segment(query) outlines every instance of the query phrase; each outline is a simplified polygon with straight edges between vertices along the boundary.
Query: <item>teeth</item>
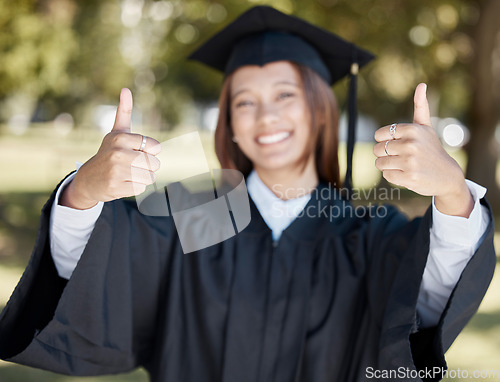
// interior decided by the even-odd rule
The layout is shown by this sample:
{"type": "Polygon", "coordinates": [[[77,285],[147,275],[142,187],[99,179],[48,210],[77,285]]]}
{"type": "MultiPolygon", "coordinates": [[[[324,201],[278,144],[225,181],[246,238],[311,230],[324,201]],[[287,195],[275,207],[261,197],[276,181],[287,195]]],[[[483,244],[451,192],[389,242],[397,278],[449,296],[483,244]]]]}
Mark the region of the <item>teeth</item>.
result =
{"type": "Polygon", "coordinates": [[[270,144],[279,142],[289,137],[290,136],[290,132],[280,132],[275,134],[258,137],[258,142],[262,144],[270,144]]]}

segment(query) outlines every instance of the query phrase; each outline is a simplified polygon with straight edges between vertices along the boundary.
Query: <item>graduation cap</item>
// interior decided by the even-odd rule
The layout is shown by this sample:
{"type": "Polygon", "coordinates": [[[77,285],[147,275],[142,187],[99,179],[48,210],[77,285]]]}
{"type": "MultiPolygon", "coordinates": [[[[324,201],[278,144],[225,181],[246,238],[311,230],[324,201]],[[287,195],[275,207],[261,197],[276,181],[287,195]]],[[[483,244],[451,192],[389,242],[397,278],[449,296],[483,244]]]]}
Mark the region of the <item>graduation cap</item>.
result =
{"type": "Polygon", "coordinates": [[[332,85],[347,75],[351,77],[350,84],[348,105],[349,115],[347,151],[347,168],[344,184],[350,198],[352,186],[352,159],[355,141],[356,119],[356,98],[357,76],[358,70],[374,58],[372,54],[364,50],[324,29],[315,26],[299,18],[285,14],[269,6],[256,6],[245,12],[221,31],[216,34],[190,55],[189,59],[197,60],[228,75],[240,67],[246,65],[264,65],[271,62],[285,60],[291,61],[308,67],[316,71],[328,84],[332,85]]]}

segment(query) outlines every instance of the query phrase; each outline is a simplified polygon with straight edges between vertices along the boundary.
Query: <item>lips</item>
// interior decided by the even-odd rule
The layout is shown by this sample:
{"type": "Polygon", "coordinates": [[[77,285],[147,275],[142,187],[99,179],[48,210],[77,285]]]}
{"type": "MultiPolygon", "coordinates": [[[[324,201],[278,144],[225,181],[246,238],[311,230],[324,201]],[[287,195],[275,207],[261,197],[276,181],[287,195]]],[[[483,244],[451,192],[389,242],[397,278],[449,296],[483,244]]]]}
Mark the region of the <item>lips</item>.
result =
{"type": "Polygon", "coordinates": [[[277,143],[283,141],[288,138],[291,134],[291,132],[287,131],[283,131],[272,134],[270,134],[259,136],[257,138],[257,143],[267,145],[277,143]]]}

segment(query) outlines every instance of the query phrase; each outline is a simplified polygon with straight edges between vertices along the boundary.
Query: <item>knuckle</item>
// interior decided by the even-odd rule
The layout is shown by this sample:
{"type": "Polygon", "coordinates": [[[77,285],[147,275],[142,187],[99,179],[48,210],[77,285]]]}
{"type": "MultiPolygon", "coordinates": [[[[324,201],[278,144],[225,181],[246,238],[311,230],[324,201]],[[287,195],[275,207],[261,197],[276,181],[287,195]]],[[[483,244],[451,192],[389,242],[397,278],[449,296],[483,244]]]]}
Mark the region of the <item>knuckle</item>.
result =
{"type": "Polygon", "coordinates": [[[115,163],[121,162],[124,158],[124,154],[123,150],[118,148],[115,148],[111,150],[109,156],[110,154],[110,161],[114,162],[115,163]]]}
{"type": "Polygon", "coordinates": [[[413,184],[418,183],[419,177],[417,172],[413,171],[411,172],[410,172],[408,177],[410,182],[415,183],[413,184]]]}
{"type": "Polygon", "coordinates": [[[127,133],[122,132],[118,132],[114,134],[112,138],[112,144],[116,147],[123,147],[127,139],[127,133]]]}
{"type": "Polygon", "coordinates": [[[418,152],[418,148],[416,143],[414,142],[412,142],[407,145],[407,150],[411,157],[415,157],[415,156],[418,152]]]}
{"type": "Polygon", "coordinates": [[[408,155],[406,159],[406,164],[409,169],[414,170],[416,169],[418,164],[418,160],[415,155],[408,155]]]}
{"type": "Polygon", "coordinates": [[[410,154],[415,154],[417,151],[417,143],[415,139],[410,138],[410,139],[405,140],[403,143],[406,152],[407,152],[410,154]]]}

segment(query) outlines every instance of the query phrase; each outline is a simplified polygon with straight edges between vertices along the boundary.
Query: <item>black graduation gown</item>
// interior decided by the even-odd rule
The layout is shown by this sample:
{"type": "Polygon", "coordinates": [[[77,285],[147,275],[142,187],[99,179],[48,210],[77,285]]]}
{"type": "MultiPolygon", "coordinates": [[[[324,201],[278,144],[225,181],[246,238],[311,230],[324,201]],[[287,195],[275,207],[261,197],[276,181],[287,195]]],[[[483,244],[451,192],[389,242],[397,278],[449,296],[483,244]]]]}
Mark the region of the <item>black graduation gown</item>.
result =
{"type": "MultiPolygon", "coordinates": [[[[414,370],[445,366],[444,353],[477,309],[494,272],[493,223],[488,226],[483,243],[466,266],[437,327],[417,331],[416,301],[429,247],[429,228],[431,224],[431,209],[421,218],[410,221],[394,207],[368,208],[363,214],[344,201],[318,198],[319,192],[314,193],[306,208],[309,212],[298,218],[284,231],[277,245],[273,245],[271,232],[251,201],[251,222],[241,233],[226,241],[197,252],[183,254],[171,217],[148,217],[138,212],[135,202],[120,200],[106,203],[76,269],[68,283],[58,277],[51,256],[49,242],[49,217],[55,191],[42,211],[40,229],[33,254],[25,272],[0,318],[0,359],[71,375],[94,375],[124,372],[143,365],[154,382],[328,382],[364,381],[377,370],[414,370]],[[326,214],[331,206],[342,208],[344,217],[330,219],[326,214]]],[[[400,374],[393,376],[387,380],[404,380],[400,374]]]]}

